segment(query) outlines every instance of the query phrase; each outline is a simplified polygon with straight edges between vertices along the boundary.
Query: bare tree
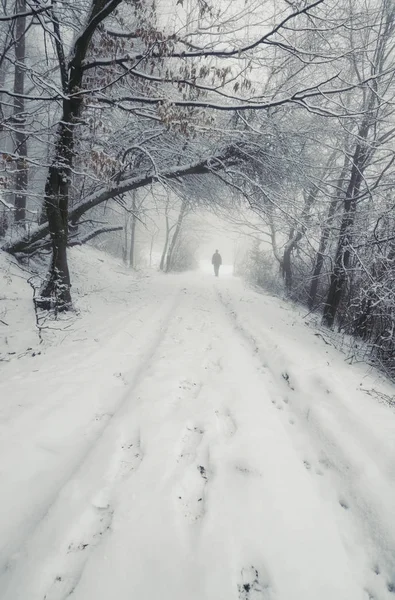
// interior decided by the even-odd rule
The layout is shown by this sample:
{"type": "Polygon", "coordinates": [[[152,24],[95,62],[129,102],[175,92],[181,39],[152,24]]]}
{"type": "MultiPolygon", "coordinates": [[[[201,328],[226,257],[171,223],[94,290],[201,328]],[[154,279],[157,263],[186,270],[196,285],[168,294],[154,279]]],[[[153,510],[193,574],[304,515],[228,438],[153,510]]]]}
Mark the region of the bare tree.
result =
{"type": "MultiPolygon", "coordinates": [[[[388,104],[383,98],[382,93],[393,80],[393,71],[381,84],[374,78],[375,74],[382,71],[389,56],[389,45],[393,43],[395,28],[395,7],[385,0],[383,4],[383,12],[377,27],[372,30],[376,36],[373,55],[369,60],[370,73],[373,78],[371,85],[366,88],[362,86],[362,119],[357,129],[348,178],[343,201],[343,214],[340,227],[339,236],[332,274],[323,316],[324,325],[333,326],[347,279],[347,272],[351,264],[353,230],[358,202],[364,192],[362,188],[365,181],[365,173],[381,143],[388,139],[387,133],[380,137],[378,124],[388,110],[388,104]]],[[[357,75],[361,77],[357,66],[357,75]]],[[[393,162],[391,157],[389,165],[393,162]]]]}
{"type": "Polygon", "coordinates": [[[67,260],[68,218],[68,207],[70,180],[74,149],[74,134],[82,109],[83,96],[82,91],[84,71],[83,66],[92,37],[102,21],[120,4],[122,0],[114,0],[107,2],[103,0],[91,0],[87,21],[84,28],[75,41],[71,53],[71,62],[67,65],[63,47],[59,35],[58,19],[52,11],[52,19],[64,97],[62,114],[58,129],[54,158],[50,168],[45,188],[45,195],[44,206],[46,212],[52,244],[52,259],[48,278],[41,292],[41,306],[46,307],[51,306],[51,299],[55,297],[58,309],[66,309],[71,306],[70,283],[70,278],[67,260]]]}
{"type": "Polygon", "coordinates": [[[25,107],[24,95],[25,91],[25,60],[26,44],[25,40],[26,22],[26,0],[16,0],[15,5],[16,22],[15,29],[15,58],[14,81],[14,114],[15,138],[16,172],[14,200],[15,210],[15,222],[24,222],[26,217],[26,192],[28,183],[27,152],[27,142],[26,135],[24,131],[25,107]]]}

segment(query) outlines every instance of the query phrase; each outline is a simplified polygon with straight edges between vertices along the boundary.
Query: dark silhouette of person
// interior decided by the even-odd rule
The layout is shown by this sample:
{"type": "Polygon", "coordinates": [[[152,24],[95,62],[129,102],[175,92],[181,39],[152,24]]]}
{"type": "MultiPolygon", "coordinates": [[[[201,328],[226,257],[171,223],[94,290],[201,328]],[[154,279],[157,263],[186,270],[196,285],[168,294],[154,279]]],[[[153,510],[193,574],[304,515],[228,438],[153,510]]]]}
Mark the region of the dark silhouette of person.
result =
{"type": "Polygon", "coordinates": [[[218,248],[213,255],[212,259],[212,263],[214,267],[214,272],[216,277],[218,277],[219,273],[219,269],[222,263],[222,259],[220,253],[219,255],[218,248]]]}

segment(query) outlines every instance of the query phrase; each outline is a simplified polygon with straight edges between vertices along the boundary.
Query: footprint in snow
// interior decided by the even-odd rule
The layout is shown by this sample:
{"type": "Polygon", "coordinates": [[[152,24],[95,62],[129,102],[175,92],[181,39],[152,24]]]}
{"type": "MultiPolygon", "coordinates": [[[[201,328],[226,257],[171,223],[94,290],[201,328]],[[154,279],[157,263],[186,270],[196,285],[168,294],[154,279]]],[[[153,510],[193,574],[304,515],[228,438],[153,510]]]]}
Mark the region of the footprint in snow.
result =
{"type": "Polygon", "coordinates": [[[186,390],[188,391],[192,389],[197,386],[197,383],[191,381],[187,379],[183,379],[185,380],[181,380],[179,384],[179,389],[186,390]]]}
{"type": "Polygon", "coordinates": [[[237,472],[244,474],[242,475],[261,477],[263,473],[255,469],[251,469],[250,467],[240,464],[238,464],[234,467],[237,472]]]}
{"type": "Polygon", "coordinates": [[[220,411],[216,410],[215,412],[217,419],[217,424],[221,433],[228,437],[232,437],[236,433],[237,429],[236,423],[232,417],[230,412],[228,410],[220,411]]]}
{"type": "MultiPolygon", "coordinates": [[[[386,587],[389,593],[395,595],[395,581],[388,581],[387,579],[386,586],[386,587]]],[[[376,596],[368,589],[365,588],[364,590],[367,594],[368,600],[376,600],[376,596]]],[[[381,570],[378,564],[376,563],[373,567],[372,569],[374,573],[378,576],[381,574],[381,570]]]]}
{"type": "Polygon", "coordinates": [[[205,367],[205,370],[214,371],[217,373],[221,373],[223,371],[223,367],[221,358],[217,358],[219,359],[208,361],[205,367]]]}
{"type": "Polygon", "coordinates": [[[140,465],[143,459],[143,454],[141,448],[141,443],[139,438],[137,438],[125,443],[121,447],[122,453],[120,459],[116,479],[124,479],[128,474],[137,469],[140,465]]]}
{"type": "Polygon", "coordinates": [[[120,372],[116,373],[114,373],[114,376],[119,379],[121,380],[124,385],[128,385],[128,383],[125,378],[123,374],[120,372]]]}
{"type": "Polygon", "coordinates": [[[374,564],[372,568],[373,572],[377,575],[380,575],[381,571],[381,570],[378,564],[376,564],[378,563],[374,564]]]}
{"type": "Polygon", "coordinates": [[[287,384],[289,388],[293,391],[294,391],[294,388],[292,384],[291,383],[290,377],[288,373],[286,372],[284,372],[281,374],[283,378],[287,384]]]}
{"type": "Polygon", "coordinates": [[[89,556],[93,549],[100,543],[104,536],[110,529],[113,516],[113,511],[109,505],[97,507],[94,500],[91,507],[87,508],[73,528],[69,538],[58,560],[57,568],[57,572],[43,600],[67,600],[73,593],[78,584],[89,556]]]}
{"type": "Polygon", "coordinates": [[[183,515],[190,523],[194,523],[203,517],[205,512],[205,487],[208,481],[208,472],[205,466],[197,464],[196,469],[188,469],[184,476],[182,481],[177,488],[177,504],[183,515]]]}
{"type": "Polygon", "coordinates": [[[179,457],[178,462],[183,461],[190,463],[196,458],[196,453],[197,449],[201,442],[204,432],[200,427],[196,426],[187,426],[185,431],[181,439],[180,446],[178,454],[179,457]]]}
{"type": "MultiPolygon", "coordinates": [[[[307,460],[304,460],[303,463],[306,469],[310,471],[311,470],[313,465],[307,460]]],[[[320,476],[322,476],[324,475],[323,471],[319,468],[314,468],[315,473],[320,476]]]]}
{"type": "Polygon", "coordinates": [[[345,510],[347,510],[349,509],[349,505],[348,505],[347,501],[342,498],[340,498],[339,501],[340,506],[345,510]]]}
{"type": "Polygon", "coordinates": [[[120,447],[120,453],[116,458],[116,462],[109,475],[108,485],[99,490],[91,499],[91,503],[82,514],[74,525],[68,539],[65,543],[64,553],[60,556],[57,568],[57,573],[43,600],[66,600],[74,591],[78,583],[87,560],[93,548],[98,545],[110,528],[113,516],[113,510],[111,506],[111,499],[113,494],[114,486],[125,478],[131,472],[138,468],[143,457],[140,445],[140,440],[138,436],[125,443],[120,447]]]}
{"type": "Polygon", "coordinates": [[[270,600],[270,592],[271,588],[267,574],[262,569],[260,573],[254,566],[242,568],[241,575],[241,583],[238,584],[238,588],[239,600],[270,600]]]}

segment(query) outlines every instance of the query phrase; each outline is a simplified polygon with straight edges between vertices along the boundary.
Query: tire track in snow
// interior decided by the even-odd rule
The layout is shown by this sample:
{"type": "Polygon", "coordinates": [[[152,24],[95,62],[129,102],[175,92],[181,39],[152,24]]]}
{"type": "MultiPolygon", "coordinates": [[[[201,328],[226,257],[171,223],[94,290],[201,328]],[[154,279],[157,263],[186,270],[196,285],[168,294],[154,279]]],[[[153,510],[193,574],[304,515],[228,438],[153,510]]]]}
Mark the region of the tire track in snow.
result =
{"type": "MultiPolygon", "coordinates": [[[[248,432],[254,430],[254,421],[243,418],[242,401],[249,402],[244,396],[248,376],[254,377],[256,369],[266,374],[258,360],[253,359],[243,378],[243,367],[239,373],[237,360],[231,356],[238,346],[243,345],[243,361],[251,357],[250,346],[241,342],[237,336],[228,344],[229,325],[226,317],[222,317],[222,308],[210,300],[210,308],[216,312],[215,324],[220,321],[218,328],[207,326],[212,336],[219,332],[219,346],[222,352],[222,360],[209,361],[208,348],[189,341],[189,328],[185,325],[166,337],[166,344],[161,347],[159,356],[154,352],[140,377],[141,389],[134,388],[134,395],[142,398],[138,410],[126,411],[122,414],[125,431],[114,452],[114,484],[107,493],[105,487],[98,486],[92,492],[74,521],[76,533],[73,544],[89,541],[89,534],[93,532],[92,549],[95,555],[88,565],[90,547],[76,552],[77,564],[70,564],[64,554],[49,565],[52,575],[63,578],[70,569],[74,575],[74,587],[68,582],[70,592],[62,591],[63,595],[50,597],[45,600],[65,600],[67,592],[70,598],[139,598],[151,600],[161,594],[160,583],[167,582],[168,586],[163,588],[164,596],[176,598],[221,598],[245,600],[272,600],[276,599],[275,574],[270,570],[271,580],[266,572],[264,546],[268,547],[275,542],[261,525],[266,521],[261,518],[265,504],[257,499],[263,500],[270,490],[250,484],[270,478],[271,461],[276,462],[276,456],[268,457],[261,475],[254,467],[259,465],[252,455],[239,446],[237,458],[229,452],[229,461],[224,460],[223,449],[235,447],[245,435],[245,446],[249,446],[248,432]],[[223,499],[218,496],[218,480],[222,475],[222,482],[235,484],[234,491],[239,499],[239,503],[228,502],[227,507],[232,509],[221,523],[234,528],[238,548],[228,554],[222,535],[218,545],[218,565],[208,564],[208,571],[202,571],[202,577],[209,575],[212,570],[221,569],[221,561],[227,564],[222,582],[228,585],[226,594],[218,585],[216,595],[210,587],[198,589],[201,566],[199,553],[204,547],[208,557],[214,556],[206,530],[210,528],[210,518],[221,514],[223,499]],[[192,557],[190,574],[198,573],[196,591],[186,578],[183,593],[171,595],[172,582],[188,574],[188,567],[184,572],[168,571],[172,576],[163,573],[163,568],[173,568],[174,558],[179,553],[181,569],[188,566],[188,562],[182,563],[184,550],[174,534],[178,525],[187,538],[187,546],[191,551],[192,557]],[[120,473],[115,465],[133,463],[133,446],[130,455],[121,452],[140,437],[128,437],[128,426],[137,419],[142,430],[143,447],[145,455],[141,468],[133,478],[123,482],[123,466],[120,473]],[[108,511],[112,520],[112,495],[118,485],[122,485],[122,494],[117,494],[113,535],[107,535],[106,520],[91,531],[83,515],[93,507],[94,519],[97,526],[97,513],[108,511]],[[167,496],[169,511],[161,512],[162,497],[158,493],[158,502],[149,503],[153,490],[143,490],[132,505],[133,493],[147,481],[147,473],[151,480],[159,481],[162,477],[165,483],[159,490],[171,490],[171,495],[167,496]],[[140,562],[133,572],[131,553],[133,544],[138,555],[149,565],[159,559],[162,572],[147,568],[142,578],[139,571],[144,572],[144,567],[140,562]],[[256,499],[250,506],[254,519],[242,519],[241,533],[234,524],[235,518],[248,504],[253,489],[256,499]],[[135,577],[143,580],[137,592],[118,591],[123,588],[118,580],[135,577]],[[199,367],[209,392],[200,394],[200,384],[196,384],[196,364],[200,364],[203,355],[203,366],[199,367]],[[158,386],[158,370],[169,379],[175,374],[178,379],[176,384],[165,385],[167,379],[159,379],[163,386],[158,386]],[[187,507],[177,502],[176,495],[181,486],[186,493],[187,507]],[[166,551],[162,553],[151,546],[160,546],[158,539],[162,526],[167,535],[161,540],[166,551]],[[166,524],[159,518],[155,528],[149,527],[153,517],[163,515],[168,517],[166,524]],[[173,439],[176,455],[165,456],[169,441],[173,439]],[[123,536],[130,538],[130,546],[122,546],[117,556],[117,547],[123,536]],[[232,392],[232,386],[236,387],[237,402],[226,396],[232,392]],[[200,497],[208,501],[200,515],[200,497]],[[169,538],[173,541],[174,552],[167,552],[169,538]],[[184,419],[178,424],[171,422],[178,409],[177,417],[184,419]],[[163,411],[153,419],[150,415],[165,405],[163,411]],[[142,519],[139,541],[135,535],[142,519]],[[190,420],[185,429],[181,429],[187,416],[190,420]],[[96,593],[90,594],[91,585],[96,586],[96,593]],[[179,381],[179,370],[183,371],[184,379],[179,381]],[[257,537],[262,537],[261,544],[254,544],[257,537]],[[103,590],[106,578],[106,570],[109,586],[103,590]],[[166,478],[167,466],[172,475],[166,478]],[[134,518],[124,519],[135,511],[134,518]],[[206,367],[210,372],[207,378],[204,374],[206,367]],[[198,547],[202,541],[210,545],[198,547]],[[190,366],[194,376],[189,378],[190,366]],[[221,444],[220,453],[214,452],[221,444]],[[80,559],[86,550],[86,558],[80,559]],[[178,410],[182,404],[185,410],[178,410]],[[195,551],[197,560],[193,560],[195,551]]],[[[33,595],[38,586],[32,585],[23,596],[9,595],[6,600],[43,600],[43,596],[33,595]]],[[[60,581],[56,582],[53,577],[45,587],[45,593],[58,594],[60,581]]],[[[96,451],[105,444],[99,443],[92,455],[91,464],[98,464],[96,451]]],[[[62,545],[66,552],[70,536],[62,536],[62,545]]],[[[86,463],[79,475],[81,483],[88,471],[86,463]]],[[[269,409],[262,411],[262,415],[271,416],[273,407],[268,403],[269,409]]],[[[288,409],[279,412],[273,409],[273,413],[283,419],[288,409]]],[[[47,564],[45,560],[34,563],[46,570],[47,564]]],[[[254,382],[257,390],[263,377],[258,376],[254,382]]],[[[260,395],[258,391],[255,406],[259,409],[260,395]]],[[[294,597],[291,593],[280,597],[288,600],[294,597]]],[[[51,511],[52,524],[57,511],[51,511]]],[[[126,480],[130,471],[126,465],[126,480]]],[[[340,597],[334,594],[329,600],[340,597]]],[[[283,402],[279,394],[277,402],[283,402]]],[[[281,426],[276,429],[282,434],[281,426]]],[[[190,311],[190,305],[184,311],[190,311]]]]}
{"type": "Polygon", "coordinates": [[[273,390],[278,389],[271,401],[279,413],[279,418],[287,418],[288,424],[298,426],[288,428],[289,436],[294,439],[296,429],[299,436],[306,438],[306,433],[316,443],[312,446],[309,438],[310,453],[314,458],[305,458],[303,462],[306,470],[321,477],[327,472],[336,480],[336,487],[344,490],[338,495],[337,502],[340,510],[347,513],[352,513],[352,518],[359,522],[359,529],[365,532],[375,548],[375,557],[370,557],[371,566],[370,571],[381,577],[377,585],[372,586],[375,590],[380,587],[380,595],[370,589],[370,583],[366,584],[365,593],[367,599],[380,600],[395,595],[395,540],[390,539],[384,522],[380,521],[380,509],[358,493],[357,488],[359,473],[358,467],[354,468],[353,463],[338,444],[336,438],[330,429],[310,407],[305,412],[302,401],[300,409],[296,400],[304,391],[295,389],[294,383],[286,370],[281,373],[282,377],[270,368],[270,362],[265,351],[254,336],[242,325],[230,297],[226,299],[221,291],[217,289],[217,295],[227,317],[233,328],[248,345],[261,365],[262,372],[269,381],[270,386],[273,390]],[[300,424],[307,426],[305,432],[300,424]],[[295,394],[295,401],[289,400],[295,394]]]}
{"type": "MultiPolygon", "coordinates": [[[[116,461],[119,466],[118,473],[110,485],[93,490],[74,519],[69,519],[72,535],[64,535],[60,543],[61,551],[54,561],[45,557],[36,564],[47,566],[52,574],[52,579],[45,584],[45,600],[65,600],[76,593],[90,556],[101,544],[111,529],[113,516],[118,517],[112,504],[112,500],[123,477],[122,472],[128,471],[134,460],[133,454],[129,455],[116,456],[116,461]]],[[[193,425],[189,425],[183,435],[178,455],[179,469],[173,487],[174,508],[183,521],[193,524],[200,520],[205,514],[206,486],[210,477],[209,450],[206,443],[197,450],[204,433],[203,428],[193,425]]],[[[170,319],[179,302],[175,300],[173,309],[165,327],[162,328],[162,334],[152,343],[153,353],[147,353],[139,368],[139,375],[125,392],[123,396],[127,401],[132,391],[138,398],[146,396],[145,383],[151,379],[150,369],[157,371],[163,358],[164,359],[161,369],[166,368],[170,357],[180,354],[180,345],[189,339],[189,327],[180,329],[176,326],[182,324],[182,317],[177,313],[176,319],[170,319]],[[177,334],[177,330],[183,332],[181,336],[177,334]],[[141,383],[142,390],[138,389],[141,383]]],[[[195,377],[196,351],[190,355],[195,374],[191,377],[182,377],[178,382],[170,401],[176,411],[181,402],[198,399],[203,384],[195,377]]],[[[63,495],[48,512],[46,525],[47,531],[56,517],[56,509],[63,506],[67,498],[67,490],[73,483],[73,479],[64,485],[63,495]]],[[[99,463],[92,458],[103,443],[96,443],[85,458],[74,482],[79,479],[83,487],[83,474],[88,471],[86,462],[99,463]]],[[[119,412],[124,408],[120,405],[115,413],[107,416],[107,421],[99,442],[107,435],[115,420],[119,421],[119,412]]],[[[30,574],[29,569],[24,572],[22,559],[21,571],[28,582],[32,582],[32,592],[43,588],[42,584],[30,574]]],[[[212,365],[209,356],[211,347],[203,346],[203,355],[202,376],[207,377],[206,365],[212,365]]],[[[129,449],[130,444],[125,433],[122,450],[129,449]]],[[[128,420],[127,402],[123,412],[127,416],[122,421],[126,427],[128,420]]],[[[8,600],[15,600],[11,588],[8,600]]],[[[138,441],[133,445],[138,448],[137,454],[141,454],[138,441]]],[[[191,307],[183,308],[189,314],[191,307]]],[[[155,410],[153,404],[147,410],[155,410]]],[[[33,598],[42,600],[43,595],[33,598]]],[[[34,546],[31,539],[30,546],[34,546]]]]}
{"type": "MultiPolygon", "coordinates": [[[[122,395],[114,411],[110,414],[108,419],[101,421],[102,425],[97,427],[96,436],[86,449],[83,455],[76,458],[74,468],[69,472],[47,504],[42,508],[38,517],[32,527],[25,529],[23,537],[16,541],[0,565],[0,597],[4,600],[15,600],[12,590],[13,582],[18,580],[19,567],[23,567],[24,560],[30,558],[26,547],[33,542],[35,537],[40,535],[40,531],[56,510],[57,504],[62,504],[62,496],[66,489],[84,468],[85,464],[95,452],[105,435],[112,426],[116,418],[131,398],[135,389],[143,378],[145,372],[165,337],[169,327],[172,316],[180,301],[182,289],[180,289],[171,300],[170,304],[158,323],[159,327],[152,340],[142,357],[137,368],[133,372],[132,382],[122,395]]],[[[92,519],[99,525],[86,535],[92,540],[95,535],[97,540],[101,539],[104,532],[108,527],[104,524],[107,519],[92,519]]],[[[57,574],[52,585],[54,589],[61,588],[60,584],[64,581],[55,579],[62,576],[57,574]]],[[[67,598],[73,590],[68,591],[59,596],[53,596],[58,600],[67,598]]],[[[107,514],[111,514],[111,509],[107,509],[107,514]]],[[[63,589],[68,589],[67,584],[63,589]]],[[[50,600],[50,596],[45,600],[50,600]]],[[[81,561],[85,564],[86,560],[81,561]]]]}
{"type": "Polygon", "coordinates": [[[82,575],[86,563],[92,551],[99,545],[106,534],[110,530],[114,512],[112,504],[113,495],[120,483],[139,467],[143,459],[139,436],[125,442],[120,448],[115,460],[115,468],[110,475],[108,484],[93,495],[89,504],[73,524],[70,532],[64,542],[57,564],[57,573],[44,597],[44,600],[65,600],[72,595],[82,575]]]}

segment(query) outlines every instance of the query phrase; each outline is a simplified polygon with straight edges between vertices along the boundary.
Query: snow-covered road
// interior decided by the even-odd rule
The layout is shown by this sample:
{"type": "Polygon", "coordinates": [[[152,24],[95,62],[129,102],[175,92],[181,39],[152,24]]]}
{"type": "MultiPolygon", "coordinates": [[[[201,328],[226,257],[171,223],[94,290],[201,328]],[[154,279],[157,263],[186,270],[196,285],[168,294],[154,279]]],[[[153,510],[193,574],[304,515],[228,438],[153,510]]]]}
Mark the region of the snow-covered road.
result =
{"type": "Polygon", "coordinates": [[[293,308],[275,298],[255,293],[232,276],[215,280],[204,273],[144,279],[128,307],[109,307],[98,338],[69,341],[43,355],[12,362],[0,374],[0,599],[7,600],[213,600],[389,600],[395,598],[395,412],[363,391],[379,386],[374,373],[344,363],[344,357],[318,337],[293,308]]]}

